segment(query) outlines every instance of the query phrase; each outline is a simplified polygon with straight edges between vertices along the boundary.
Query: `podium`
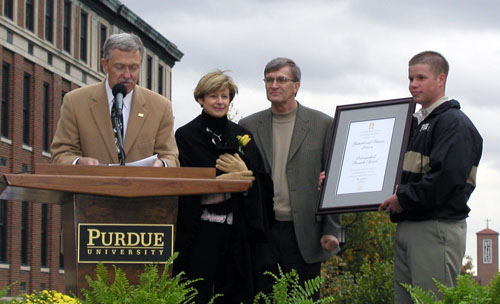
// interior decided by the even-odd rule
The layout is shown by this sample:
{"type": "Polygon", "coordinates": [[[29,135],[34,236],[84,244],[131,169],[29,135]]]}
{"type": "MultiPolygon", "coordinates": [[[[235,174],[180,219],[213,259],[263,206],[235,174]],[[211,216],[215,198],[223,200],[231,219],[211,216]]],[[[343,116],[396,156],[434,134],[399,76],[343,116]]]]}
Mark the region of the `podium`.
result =
{"type": "Polygon", "coordinates": [[[88,288],[85,275],[93,275],[97,261],[116,265],[124,271],[131,284],[138,284],[138,276],[144,269],[144,263],[164,263],[172,253],[177,213],[178,196],[241,192],[247,191],[252,182],[240,180],[220,180],[215,178],[215,168],[173,168],[106,166],[63,166],[37,163],[34,174],[4,174],[0,182],[0,199],[61,204],[64,263],[66,291],[81,296],[81,287],[88,288]]]}

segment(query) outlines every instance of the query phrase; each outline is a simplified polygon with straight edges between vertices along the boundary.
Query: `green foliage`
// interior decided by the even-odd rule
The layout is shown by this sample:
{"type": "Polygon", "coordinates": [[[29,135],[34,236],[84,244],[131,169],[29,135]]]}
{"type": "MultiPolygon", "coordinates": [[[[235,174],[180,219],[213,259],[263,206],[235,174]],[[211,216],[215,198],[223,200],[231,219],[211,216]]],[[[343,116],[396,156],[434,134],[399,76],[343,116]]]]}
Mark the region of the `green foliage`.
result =
{"type": "Polygon", "coordinates": [[[346,229],[346,242],[342,247],[341,254],[322,264],[322,275],[326,281],[321,290],[322,295],[330,295],[334,297],[334,303],[393,303],[393,241],[395,229],[395,225],[391,223],[387,213],[369,212],[342,214],[342,223],[346,229]]]}
{"type": "Polygon", "coordinates": [[[92,304],[139,303],[161,304],[162,303],[174,304],[179,303],[191,303],[197,292],[191,285],[195,280],[186,280],[182,279],[183,273],[180,273],[175,276],[171,277],[168,273],[167,269],[171,266],[177,254],[174,254],[168,261],[162,274],[158,273],[157,265],[153,265],[149,264],[145,266],[145,270],[139,277],[139,285],[130,285],[124,273],[121,269],[114,267],[115,275],[115,279],[111,283],[106,267],[98,263],[96,270],[96,281],[88,276],[86,278],[91,290],[81,289],[85,299],[84,303],[92,304]]]}
{"type": "Polygon", "coordinates": [[[11,285],[6,285],[8,286],[4,286],[1,290],[0,288],[0,298],[1,298],[7,294],[11,287],[11,285]]]}
{"type": "Polygon", "coordinates": [[[455,287],[447,287],[433,279],[439,291],[442,295],[442,299],[440,301],[433,291],[423,291],[420,287],[403,284],[407,291],[409,292],[414,303],[421,304],[500,304],[500,275],[498,274],[491,281],[488,286],[481,286],[475,281],[471,275],[465,274],[467,275],[460,275],[457,279],[457,283],[455,287]]]}
{"type": "Polygon", "coordinates": [[[378,258],[383,261],[393,260],[393,245],[395,229],[395,225],[391,223],[389,217],[386,213],[374,212],[361,212],[359,213],[342,214],[342,223],[346,229],[346,242],[343,246],[340,256],[342,260],[343,266],[342,270],[350,272],[354,274],[359,272],[363,263],[365,263],[365,258],[372,259],[378,258]]]}
{"type": "Polygon", "coordinates": [[[488,297],[492,299],[492,304],[500,304],[500,273],[497,273],[497,274],[490,282],[488,286],[487,291],[488,297]]]}
{"type": "MultiPolygon", "coordinates": [[[[4,287],[0,289],[0,298],[1,298],[7,295],[7,294],[12,287],[13,286],[19,284],[19,282],[14,282],[10,284],[5,286],[4,287]]],[[[0,301],[1,304],[3,302],[1,301],[0,301]]]]}
{"type": "Polygon", "coordinates": [[[393,265],[392,260],[386,261],[382,261],[376,254],[375,257],[365,257],[358,273],[352,273],[348,271],[341,272],[339,271],[336,275],[332,275],[327,279],[321,294],[330,294],[334,299],[333,303],[359,304],[370,303],[393,303],[393,265]]]}
{"type": "Polygon", "coordinates": [[[254,299],[254,304],[260,303],[271,304],[311,304],[332,303],[333,299],[332,297],[328,297],[313,301],[312,296],[320,290],[321,285],[325,280],[319,277],[304,282],[304,286],[299,285],[299,277],[295,270],[284,274],[280,267],[279,270],[279,277],[270,272],[265,272],[266,275],[271,275],[275,280],[272,293],[268,295],[261,292],[256,295],[254,299]]]}
{"type": "MultiPolygon", "coordinates": [[[[112,283],[107,270],[102,264],[98,264],[96,270],[96,281],[87,276],[86,278],[92,291],[84,289],[82,291],[85,298],[84,304],[118,304],[139,303],[158,304],[192,303],[197,291],[190,285],[197,280],[182,280],[183,272],[171,278],[166,269],[171,265],[177,254],[173,255],[168,261],[164,271],[160,276],[156,265],[146,265],[145,272],[141,274],[139,279],[140,283],[136,286],[130,285],[125,275],[121,269],[114,267],[115,279],[112,283]]],[[[273,276],[276,281],[273,287],[273,292],[269,295],[260,293],[254,298],[254,303],[277,304],[314,304],[331,303],[333,298],[329,297],[314,302],[311,298],[319,289],[324,280],[320,277],[306,281],[302,287],[299,283],[299,277],[295,271],[285,274],[280,270],[279,277],[269,272],[267,274],[273,276]]],[[[215,299],[223,295],[217,294],[211,299],[210,303],[214,303],[215,299]]]]}
{"type": "Polygon", "coordinates": [[[423,291],[423,289],[417,286],[413,287],[411,285],[403,284],[402,284],[408,291],[410,294],[412,301],[415,303],[423,304],[428,303],[436,303],[437,299],[437,296],[431,291],[423,291]]]}

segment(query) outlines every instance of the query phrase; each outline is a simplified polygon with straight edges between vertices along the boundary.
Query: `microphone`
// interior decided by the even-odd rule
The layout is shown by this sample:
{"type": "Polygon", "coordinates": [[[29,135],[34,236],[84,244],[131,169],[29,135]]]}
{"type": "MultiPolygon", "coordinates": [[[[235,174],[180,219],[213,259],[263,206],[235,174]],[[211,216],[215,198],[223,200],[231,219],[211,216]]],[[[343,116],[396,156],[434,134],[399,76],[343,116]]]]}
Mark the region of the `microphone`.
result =
{"type": "Polygon", "coordinates": [[[114,85],[112,89],[112,93],[115,99],[117,111],[117,113],[120,117],[122,115],[123,103],[123,98],[127,93],[127,89],[125,85],[121,83],[118,83],[114,85]]]}
{"type": "MultiPolygon", "coordinates": [[[[127,89],[125,85],[121,83],[118,83],[113,86],[112,91],[115,100],[116,106],[116,115],[114,118],[115,127],[119,125],[118,119],[122,118],[123,98],[127,93],[127,89]]],[[[125,165],[125,160],[126,156],[124,151],[124,147],[122,135],[119,129],[116,135],[117,137],[119,151],[120,155],[120,165],[125,165]]]]}

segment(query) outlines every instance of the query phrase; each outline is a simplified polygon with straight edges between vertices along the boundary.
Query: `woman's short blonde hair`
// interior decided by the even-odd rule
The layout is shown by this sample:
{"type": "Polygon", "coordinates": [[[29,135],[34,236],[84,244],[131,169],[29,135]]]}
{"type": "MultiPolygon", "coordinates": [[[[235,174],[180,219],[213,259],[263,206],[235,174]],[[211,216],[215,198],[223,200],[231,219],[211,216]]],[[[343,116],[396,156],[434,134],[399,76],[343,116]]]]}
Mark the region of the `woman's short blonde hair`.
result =
{"type": "Polygon", "coordinates": [[[232,101],[234,97],[238,92],[238,88],[231,77],[224,73],[228,71],[215,70],[215,71],[208,73],[201,78],[196,87],[194,91],[194,98],[198,103],[198,99],[203,99],[205,95],[214,92],[228,88],[230,93],[230,101],[232,101]]]}

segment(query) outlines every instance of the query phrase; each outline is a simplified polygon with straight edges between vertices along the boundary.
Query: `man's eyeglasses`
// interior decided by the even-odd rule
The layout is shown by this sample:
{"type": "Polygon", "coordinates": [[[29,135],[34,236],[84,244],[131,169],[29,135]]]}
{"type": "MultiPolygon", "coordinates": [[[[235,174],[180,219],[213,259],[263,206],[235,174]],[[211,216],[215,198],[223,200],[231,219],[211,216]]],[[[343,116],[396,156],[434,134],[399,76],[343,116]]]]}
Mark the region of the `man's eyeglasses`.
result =
{"type": "Polygon", "coordinates": [[[267,84],[273,84],[275,80],[280,85],[287,83],[289,81],[295,82],[295,81],[286,77],[282,76],[283,77],[272,78],[274,77],[267,77],[262,80],[267,84]]]}

